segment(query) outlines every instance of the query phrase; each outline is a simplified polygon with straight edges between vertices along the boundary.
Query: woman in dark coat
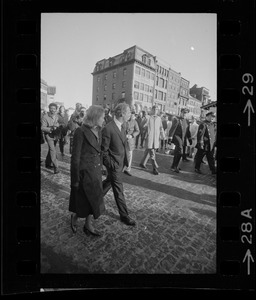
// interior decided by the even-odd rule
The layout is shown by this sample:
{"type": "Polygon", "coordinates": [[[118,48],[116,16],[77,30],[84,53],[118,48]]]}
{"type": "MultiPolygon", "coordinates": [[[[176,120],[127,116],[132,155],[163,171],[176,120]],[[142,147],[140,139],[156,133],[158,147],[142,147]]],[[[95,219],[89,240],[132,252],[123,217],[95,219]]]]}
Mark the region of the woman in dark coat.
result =
{"type": "Polygon", "coordinates": [[[104,110],[101,106],[93,105],[88,109],[83,125],[81,127],[77,128],[74,134],[71,162],[71,192],[70,196],[69,209],[72,213],[71,218],[71,227],[74,233],[77,231],[77,218],[85,218],[85,224],[83,229],[85,234],[98,236],[100,234],[94,231],[92,224],[92,218],[97,219],[105,210],[105,206],[103,200],[102,175],[101,136],[101,128],[104,121],[104,110]]]}

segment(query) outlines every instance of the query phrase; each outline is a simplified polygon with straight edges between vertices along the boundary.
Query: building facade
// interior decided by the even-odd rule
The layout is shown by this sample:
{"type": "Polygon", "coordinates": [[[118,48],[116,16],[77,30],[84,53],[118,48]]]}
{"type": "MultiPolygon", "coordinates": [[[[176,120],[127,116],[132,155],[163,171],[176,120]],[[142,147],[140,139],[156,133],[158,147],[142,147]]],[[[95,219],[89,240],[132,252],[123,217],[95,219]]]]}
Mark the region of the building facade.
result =
{"type": "Polygon", "coordinates": [[[56,87],[54,86],[48,86],[47,82],[45,80],[41,79],[40,87],[41,99],[41,109],[48,110],[48,106],[51,102],[55,102],[56,87]]]}
{"type": "Polygon", "coordinates": [[[178,102],[178,114],[179,114],[182,108],[187,107],[187,106],[189,99],[189,86],[190,82],[186,79],[182,77],[181,76],[180,82],[180,86],[178,102]]]}
{"type": "Polygon", "coordinates": [[[126,102],[134,109],[136,113],[142,110],[150,111],[153,104],[158,104],[161,111],[174,115],[180,114],[180,109],[189,105],[191,108],[191,103],[195,103],[196,107],[194,111],[197,115],[198,105],[198,101],[194,100],[190,100],[190,94],[195,98],[199,100],[201,105],[207,102],[209,97],[209,91],[205,88],[199,88],[195,85],[193,88],[189,89],[190,81],[182,77],[180,72],[173,70],[170,65],[158,57],[150,53],[135,45],[125,50],[121,54],[98,61],[92,73],[93,77],[92,104],[99,105],[113,109],[119,102],[126,102]],[[196,94],[192,95],[191,90],[196,94]]]}
{"type": "Polygon", "coordinates": [[[173,115],[177,115],[178,113],[178,106],[180,89],[181,77],[181,73],[179,73],[175,71],[170,68],[169,71],[169,79],[168,90],[167,95],[168,103],[167,107],[166,112],[171,114],[173,115]]]}
{"type": "Polygon", "coordinates": [[[168,95],[169,77],[169,72],[170,66],[166,63],[160,59],[156,57],[156,67],[154,91],[154,104],[158,104],[160,111],[161,111],[165,112],[169,106],[169,103],[167,95],[168,95]]]}
{"type": "Polygon", "coordinates": [[[133,106],[136,111],[150,108],[152,106],[155,75],[155,59],[151,54],[136,46],[130,48],[125,50],[122,54],[98,61],[92,74],[93,76],[93,87],[92,104],[107,106],[109,106],[112,110],[116,104],[123,99],[128,104],[133,106]]]}
{"type": "Polygon", "coordinates": [[[189,110],[190,111],[188,115],[188,118],[191,118],[193,116],[198,120],[200,119],[201,111],[201,101],[196,98],[191,96],[192,95],[189,95],[189,99],[187,105],[187,107],[189,110]]]}

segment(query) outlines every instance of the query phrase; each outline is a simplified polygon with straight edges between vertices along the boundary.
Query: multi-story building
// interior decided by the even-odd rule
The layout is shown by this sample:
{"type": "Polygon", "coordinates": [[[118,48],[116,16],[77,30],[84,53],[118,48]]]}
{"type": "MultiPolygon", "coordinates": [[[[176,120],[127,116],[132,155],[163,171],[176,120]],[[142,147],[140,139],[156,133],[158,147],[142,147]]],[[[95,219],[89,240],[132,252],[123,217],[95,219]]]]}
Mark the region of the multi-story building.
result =
{"type": "Polygon", "coordinates": [[[173,115],[177,115],[178,113],[178,105],[180,89],[181,75],[182,74],[175,71],[170,68],[169,71],[169,80],[167,96],[167,101],[168,103],[166,108],[166,112],[171,114],[173,115]]]}
{"type": "Polygon", "coordinates": [[[208,104],[210,99],[209,90],[207,88],[203,87],[198,87],[198,85],[196,84],[191,88],[190,89],[190,95],[191,95],[199,100],[200,100],[202,105],[206,105],[208,104]]]}
{"type": "Polygon", "coordinates": [[[45,82],[42,78],[41,81],[41,85],[40,89],[41,97],[41,109],[46,109],[48,107],[48,103],[47,98],[48,100],[47,94],[47,90],[48,84],[47,86],[46,80],[45,82]]]}
{"type": "Polygon", "coordinates": [[[204,119],[205,115],[204,108],[203,110],[202,106],[208,105],[211,101],[210,99],[209,90],[207,88],[203,87],[198,87],[198,85],[196,84],[191,88],[190,89],[190,95],[196,98],[201,101],[201,109],[200,119],[204,119]]]}
{"type": "Polygon", "coordinates": [[[45,80],[41,79],[41,86],[40,90],[41,94],[41,109],[43,109],[47,110],[50,103],[55,101],[56,87],[54,86],[48,86],[47,82],[45,80]]]}
{"type": "Polygon", "coordinates": [[[165,112],[167,107],[169,107],[169,104],[167,100],[169,98],[167,97],[168,91],[169,71],[170,67],[169,65],[157,57],[156,58],[156,72],[154,90],[154,104],[158,104],[160,111],[161,111],[165,112]]]}
{"type": "MultiPolygon", "coordinates": [[[[173,70],[168,63],[135,45],[125,50],[121,54],[98,61],[92,73],[93,77],[92,103],[113,109],[117,103],[125,101],[129,105],[134,108],[136,112],[143,110],[150,110],[153,104],[158,104],[161,111],[171,114],[179,114],[181,109],[189,104],[194,103],[199,104],[195,100],[189,102],[189,94],[201,101],[201,105],[207,102],[209,95],[209,91],[205,88],[199,88],[195,85],[192,89],[189,88],[190,80],[183,78],[179,72],[173,70]]],[[[195,111],[197,111],[197,105],[195,111]]]]}
{"type": "Polygon", "coordinates": [[[93,87],[92,104],[114,107],[118,102],[123,100],[127,103],[135,108],[136,112],[142,110],[146,110],[152,107],[155,78],[155,57],[146,51],[136,46],[133,46],[122,53],[112,57],[97,62],[93,72],[93,87]]]}
{"type": "Polygon", "coordinates": [[[188,118],[191,118],[193,116],[197,119],[199,120],[201,113],[201,101],[194,97],[190,95],[189,94],[189,99],[187,105],[187,107],[189,110],[190,111],[188,115],[188,118]]]}
{"type": "Polygon", "coordinates": [[[186,79],[182,77],[180,79],[180,86],[178,102],[178,114],[179,114],[181,109],[185,107],[187,107],[188,102],[189,98],[189,84],[190,82],[186,79]]]}

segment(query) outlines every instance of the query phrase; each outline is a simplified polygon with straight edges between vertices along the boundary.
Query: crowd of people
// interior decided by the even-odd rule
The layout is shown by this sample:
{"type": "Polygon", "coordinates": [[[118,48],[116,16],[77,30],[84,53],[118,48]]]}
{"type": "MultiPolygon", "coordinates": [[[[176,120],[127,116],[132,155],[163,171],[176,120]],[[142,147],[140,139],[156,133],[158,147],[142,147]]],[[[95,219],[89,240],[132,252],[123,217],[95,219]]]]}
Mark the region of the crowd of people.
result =
{"type": "Polygon", "coordinates": [[[127,103],[119,103],[112,112],[108,109],[94,104],[87,109],[77,102],[75,110],[70,117],[68,112],[63,105],[59,107],[54,103],[49,103],[49,112],[41,111],[41,143],[47,143],[48,151],[45,162],[45,168],[52,169],[55,175],[59,173],[58,161],[56,147],[59,142],[60,155],[65,156],[64,148],[68,143],[71,156],[71,166],[70,170],[71,188],[69,207],[71,214],[71,229],[75,234],[77,230],[78,218],[85,218],[83,230],[86,235],[100,236],[100,233],[94,230],[92,223],[93,218],[96,219],[105,212],[104,197],[112,187],[121,222],[133,227],[137,224],[130,218],[125,198],[121,173],[132,176],[131,169],[134,149],[144,149],[144,153],[139,165],[142,169],[147,169],[147,162],[150,158],[153,175],[159,174],[156,152],[163,151],[166,155],[173,154],[171,169],[173,172],[180,173],[180,160],[189,161],[188,158],[194,158],[195,172],[202,174],[200,169],[204,156],[206,156],[211,173],[216,175],[216,125],[213,121],[215,116],[213,112],[208,111],[204,121],[198,122],[193,116],[189,121],[186,117],[189,112],[187,108],[181,109],[179,116],[172,116],[160,113],[158,105],[153,106],[150,113],[142,111],[137,114],[127,103]],[[102,174],[107,176],[102,182],[102,174]]]}

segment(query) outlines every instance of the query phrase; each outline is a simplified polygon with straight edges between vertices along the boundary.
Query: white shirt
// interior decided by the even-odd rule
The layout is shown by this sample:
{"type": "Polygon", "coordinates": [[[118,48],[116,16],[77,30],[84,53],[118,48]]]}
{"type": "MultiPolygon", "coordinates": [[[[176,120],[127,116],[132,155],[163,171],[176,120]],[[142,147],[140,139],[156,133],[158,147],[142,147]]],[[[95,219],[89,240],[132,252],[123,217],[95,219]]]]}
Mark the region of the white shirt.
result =
{"type": "Polygon", "coordinates": [[[121,129],[122,124],[119,120],[118,121],[114,115],[114,121],[121,132],[122,127],[121,129]]]}

